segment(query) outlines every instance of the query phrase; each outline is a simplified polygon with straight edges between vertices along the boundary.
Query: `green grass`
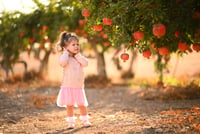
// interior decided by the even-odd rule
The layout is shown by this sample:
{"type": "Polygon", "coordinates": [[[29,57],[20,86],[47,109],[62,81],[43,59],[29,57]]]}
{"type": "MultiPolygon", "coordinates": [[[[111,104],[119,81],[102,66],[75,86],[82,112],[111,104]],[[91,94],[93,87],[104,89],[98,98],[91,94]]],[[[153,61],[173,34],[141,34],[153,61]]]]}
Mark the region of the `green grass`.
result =
{"type": "MultiPolygon", "coordinates": [[[[165,86],[169,85],[172,86],[186,87],[187,86],[195,86],[200,87],[200,77],[192,77],[185,76],[181,77],[164,77],[163,81],[165,86]]],[[[157,85],[158,79],[156,78],[141,78],[139,79],[134,79],[130,82],[130,86],[132,87],[136,86],[145,87],[153,86],[157,85]]]]}

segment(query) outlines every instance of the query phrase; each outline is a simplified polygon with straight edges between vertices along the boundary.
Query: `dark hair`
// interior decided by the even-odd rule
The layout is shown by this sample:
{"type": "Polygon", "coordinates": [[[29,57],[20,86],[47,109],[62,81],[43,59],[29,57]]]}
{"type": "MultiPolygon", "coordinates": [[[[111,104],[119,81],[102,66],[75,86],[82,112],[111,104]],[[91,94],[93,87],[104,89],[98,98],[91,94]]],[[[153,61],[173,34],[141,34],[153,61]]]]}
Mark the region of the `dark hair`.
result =
{"type": "Polygon", "coordinates": [[[60,51],[63,51],[65,46],[69,44],[72,40],[77,40],[78,42],[78,38],[74,35],[70,35],[72,34],[66,32],[65,30],[64,33],[63,31],[60,35],[60,38],[58,43],[58,47],[59,45],[61,49],[60,51]]]}

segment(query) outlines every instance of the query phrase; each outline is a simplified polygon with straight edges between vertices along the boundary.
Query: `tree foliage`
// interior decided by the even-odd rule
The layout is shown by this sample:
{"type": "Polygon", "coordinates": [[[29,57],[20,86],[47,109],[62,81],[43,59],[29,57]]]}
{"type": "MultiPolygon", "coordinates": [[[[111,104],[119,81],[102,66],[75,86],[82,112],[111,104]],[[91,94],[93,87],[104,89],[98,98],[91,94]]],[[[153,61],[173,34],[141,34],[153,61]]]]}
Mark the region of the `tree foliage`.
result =
{"type": "Polygon", "coordinates": [[[32,12],[27,14],[18,11],[14,12],[1,12],[0,21],[0,31],[1,29],[0,38],[0,54],[1,58],[0,61],[1,65],[6,71],[8,77],[9,70],[12,70],[13,66],[16,62],[21,62],[25,64],[25,68],[28,65],[23,61],[19,61],[19,55],[21,52],[28,51],[27,53],[34,52],[35,56],[41,63],[40,71],[42,72],[47,70],[48,60],[49,56],[54,48],[53,44],[56,42],[61,31],[65,30],[69,31],[75,29],[78,25],[78,20],[81,16],[79,8],[73,7],[72,3],[68,1],[62,1],[54,0],[50,1],[48,5],[44,5],[37,0],[33,0],[38,7],[32,12]],[[45,56],[40,59],[40,52],[45,52],[45,56]]]}
{"type": "Polygon", "coordinates": [[[87,19],[88,23],[92,26],[99,24],[103,24],[103,19],[106,17],[111,18],[112,22],[113,22],[111,26],[104,25],[104,29],[107,29],[107,34],[109,38],[113,43],[114,46],[119,46],[123,43],[129,44],[131,42],[135,42],[133,35],[136,31],[142,31],[145,37],[141,40],[139,40],[133,45],[130,47],[137,48],[142,52],[147,49],[149,49],[153,52],[151,45],[154,42],[156,42],[155,48],[159,48],[165,46],[169,48],[170,52],[182,51],[178,49],[178,42],[185,42],[189,45],[200,42],[200,35],[199,31],[200,27],[200,1],[198,0],[144,0],[126,0],[122,1],[116,0],[103,0],[99,1],[93,0],[89,0],[87,1],[83,1],[85,4],[85,8],[89,10],[91,14],[87,19]],[[165,35],[160,38],[156,37],[153,33],[153,27],[157,24],[163,24],[166,29],[165,35]],[[176,38],[175,33],[179,33],[176,38]]]}
{"type": "Polygon", "coordinates": [[[103,29],[114,47],[119,47],[124,43],[128,49],[135,49],[142,53],[144,57],[148,58],[152,55],[156,55],[155,67],[156,71],[160,73],[159,81],[162,81],[163,77],[163,73],[164,69],[167,69],[167,63],[165,59],[169,59],[171,53],[177,53],[181,55],[185,53],[192,52],[192,47],[196,52],[200,51],[200,0],[134,0],[125,0],[121,1],[117,0],[103,0],[99,1],[93,0],[89,0],[83,1],[85,9],[89,10],[90,14],[89,16],[85,17],[88,23],[91,32],[93,32],[93,27],[96,25],[103,25],[103,29]],[[107,25],[104,21],[105,17],[111,19],[112,25],[107,25]]]}

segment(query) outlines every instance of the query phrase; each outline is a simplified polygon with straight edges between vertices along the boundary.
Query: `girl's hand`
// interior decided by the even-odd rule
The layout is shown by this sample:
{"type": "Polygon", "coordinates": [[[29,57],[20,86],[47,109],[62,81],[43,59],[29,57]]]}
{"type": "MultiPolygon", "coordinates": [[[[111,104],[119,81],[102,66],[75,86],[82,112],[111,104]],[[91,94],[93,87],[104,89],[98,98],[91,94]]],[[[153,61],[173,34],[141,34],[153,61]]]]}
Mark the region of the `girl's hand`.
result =
{"type": "Polygon", "coordinates": [[[67,48],[63,47],[64,51],[68,51],[66,52],[71,53],[67,48]]]}
{"type": "Polygon", "coordinates": [[[65,47],[62,48],[64,49],[62,50],[67,51],[67,48],[65,47]]]}

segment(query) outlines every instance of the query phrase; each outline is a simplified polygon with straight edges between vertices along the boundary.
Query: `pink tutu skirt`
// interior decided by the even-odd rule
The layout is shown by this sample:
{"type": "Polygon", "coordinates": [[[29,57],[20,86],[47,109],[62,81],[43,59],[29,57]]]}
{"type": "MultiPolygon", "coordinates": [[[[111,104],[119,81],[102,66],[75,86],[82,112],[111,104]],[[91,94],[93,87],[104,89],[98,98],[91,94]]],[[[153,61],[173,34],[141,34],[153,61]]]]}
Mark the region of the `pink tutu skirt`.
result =
{"type": "Polygon", "coordinates": [[[72,105],[76,107],[81,106],[88,106],[88,102],[85,94],[85,90],[82,88],[74,88],[62,87],[59,92],[57,99],[57,106],[62,107],[66,107],[68,105],[72,105]]]}

